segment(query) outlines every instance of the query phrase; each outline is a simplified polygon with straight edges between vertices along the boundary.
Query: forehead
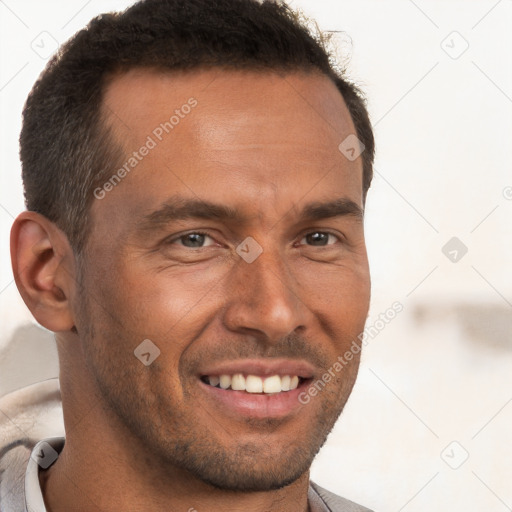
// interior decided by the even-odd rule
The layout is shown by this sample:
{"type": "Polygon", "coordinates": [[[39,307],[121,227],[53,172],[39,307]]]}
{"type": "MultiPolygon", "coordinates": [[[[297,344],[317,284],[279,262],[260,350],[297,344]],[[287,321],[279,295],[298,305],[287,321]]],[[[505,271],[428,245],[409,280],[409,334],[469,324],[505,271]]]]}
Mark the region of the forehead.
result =
{"type": "Polygon", "coordinates": [[[134,215],[145,214],[176,193],[187,196],[220,202],[243,210],[251,206],[259,219],[269,207],[276,212],[296,207],[306,195],[308,201],[345,197],[362,206],[362,158],[350,162],[338,149],[339,144],[356,130],[341,95],[328,77],[318,74],[214,70],[174,73],[136,69],[113,78],[105,89],[103,107],[107,121],[125,157],[112,171],[133,159],[122,179],[100,204],[92,205],[95,209],[111,207],[118,213],[134,215]],[[150,147],[142,158],[140,149],[150,147]]]}
{"type": "MultiPolygon", "coordinates": [[[[288,128],[281,136],[287,135],[290,141],[310,140],[316,131],[315,143],[327,135],[323,145],[332,150],[333,134],[335,142],[345,133],[354,133],[355,129],[343,99],[336,87],[327,76],[316,73],[299,73],[279,74],[275,72],[241,71],[217,69],[188,72],[168,72],[137,68],[113,77],[105,88],[103,104],[108,121],[119,132],[123,133],[123,140],[140,132],[152,133],[156,119],[165,121],[191,98],[196,99],[200,107],[186,124],[190,128],[197,128],[204,136],[213,120],[216,128],[208,133],[210,143],[226,144],[234,136],[243,144],[245,135],[262,143],[275,143],[277,129],[284,127],[288,128]]],[[[183,134],[184,128],[173,131],[173,136],[183,134]]]]}

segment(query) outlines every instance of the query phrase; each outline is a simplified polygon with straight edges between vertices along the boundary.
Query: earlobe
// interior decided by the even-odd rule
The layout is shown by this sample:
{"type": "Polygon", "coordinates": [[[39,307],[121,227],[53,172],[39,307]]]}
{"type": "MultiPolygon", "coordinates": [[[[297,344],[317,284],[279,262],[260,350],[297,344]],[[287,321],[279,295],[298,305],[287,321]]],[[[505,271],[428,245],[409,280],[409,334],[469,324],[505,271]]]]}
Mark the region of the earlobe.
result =
{"type": "Polygon", "coordinates": [[[74,255],[66,236],[56,225],[43,216],[35,212],[26,211],[21,213],[16,219],[11,230],[11,257],[13,272],[16,284],[24,301],[37,321],[49,330],[56,332],[71,330],[74,326],[74,322],[70,300],[76,285],[74,255]]]}

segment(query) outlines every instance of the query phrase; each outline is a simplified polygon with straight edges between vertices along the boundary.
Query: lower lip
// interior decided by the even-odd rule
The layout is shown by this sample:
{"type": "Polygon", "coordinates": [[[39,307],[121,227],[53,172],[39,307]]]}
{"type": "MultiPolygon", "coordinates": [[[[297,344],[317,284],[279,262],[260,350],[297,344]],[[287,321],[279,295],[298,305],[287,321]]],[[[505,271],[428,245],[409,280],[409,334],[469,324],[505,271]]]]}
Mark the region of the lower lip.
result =
{"type": "Polygon", "coordinates": [[[281,419],[293,414],[303,407],[299,400],[299,396],[309,384],[309,380],[305,380],[294,390],[272,394],[260,394],[248,393],[244,391],[225,390],[220,388],[214,387],[199,381],[202,388],[207,394],[210,404],[213,399],[228,414],[232,416],[259,419],[266,419],[270,418],[281,419]]]}

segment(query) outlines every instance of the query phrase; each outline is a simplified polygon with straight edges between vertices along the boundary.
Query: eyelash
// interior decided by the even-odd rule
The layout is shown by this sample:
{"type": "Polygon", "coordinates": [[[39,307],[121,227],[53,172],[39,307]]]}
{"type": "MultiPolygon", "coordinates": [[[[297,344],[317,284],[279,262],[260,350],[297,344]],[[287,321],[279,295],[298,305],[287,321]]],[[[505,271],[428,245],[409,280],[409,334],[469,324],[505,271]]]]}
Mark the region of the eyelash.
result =
{"type": "MultiPolygon", "coordinates": [[[[173,244],[174,242],[178,241],[187,236],[193,234],[204,235],[214,239],[214,237],[210,233],[203,231],[197,230],[195,231],[191,231],[178,236],[168,241],[169,244],[173,244]]],[[[339,242],[343,242],[343,239],[337,234],[330,231],[320,230],[313,230],[303,234],[301,237],[301,241],[305,237],[311,234],[319,233],[331,235],[335,237],[339,242]]],[[[325,246],[315,246],[318,247],[327,247],[325,246]]],[[[182,247],[190,249],[190,248],[183,246],[182,247]]],[[[327,244],[330,245],[335,245],[333,244],[327,244]]],[[[314,245],[310,247],[315,247],[314,245]]]]}

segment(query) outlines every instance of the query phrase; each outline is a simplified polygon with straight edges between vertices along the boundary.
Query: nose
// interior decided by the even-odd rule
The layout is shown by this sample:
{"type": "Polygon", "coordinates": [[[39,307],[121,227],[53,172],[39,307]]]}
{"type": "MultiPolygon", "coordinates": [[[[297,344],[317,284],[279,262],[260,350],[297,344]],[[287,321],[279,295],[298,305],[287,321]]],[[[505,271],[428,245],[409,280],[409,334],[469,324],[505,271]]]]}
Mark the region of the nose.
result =
{"type": "Polygon", "coordinates": [[[307,315],[307,308],[301,299],[303,292],[283,258],[275,251],[264,250],[256,260],[249,264],[241,258],[234,267],[228,278],[226,294],[228,306],[225,310],[224,319],[225,326],[229,329],[238,332],[250,332],[264,338],[268,343],[277,342],[297,329],[305,327],[307,315]]]}

